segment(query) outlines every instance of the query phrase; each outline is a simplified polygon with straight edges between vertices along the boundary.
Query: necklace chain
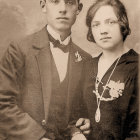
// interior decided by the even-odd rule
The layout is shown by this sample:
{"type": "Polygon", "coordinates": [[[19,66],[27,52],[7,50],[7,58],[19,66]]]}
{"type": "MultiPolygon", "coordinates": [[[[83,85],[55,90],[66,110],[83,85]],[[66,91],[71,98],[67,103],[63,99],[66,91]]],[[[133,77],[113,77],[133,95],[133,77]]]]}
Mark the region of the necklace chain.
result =
{"type": "Polygon", "coordinates": [[[101,96],[98,91],[98,87],[101,81],[100,79],[100,81],[98,80],[97,79],[97,78],[96,76],[95,88],[97,89],[95,89],[97,101],[97,108],[95,116],[95,121],[98,122],[100,121],[101,114],[100,111],[100,107],[101,99],[103,96],[107,86],[114,72],[119,61],[121,57],[119,57],[110,75],[107,81],[101,94],[101,96]],[[98,81],[98,84],[97,82],[98,81]]]}

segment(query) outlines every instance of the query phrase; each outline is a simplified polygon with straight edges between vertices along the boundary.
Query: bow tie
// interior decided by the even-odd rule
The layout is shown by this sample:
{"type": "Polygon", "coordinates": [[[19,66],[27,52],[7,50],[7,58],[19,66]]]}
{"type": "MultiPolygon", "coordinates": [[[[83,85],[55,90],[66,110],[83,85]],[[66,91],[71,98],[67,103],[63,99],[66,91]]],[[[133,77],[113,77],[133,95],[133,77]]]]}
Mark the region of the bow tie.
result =
{"type": "Polygon", "coordinates": [[[68,43],[68,45],[61,44],[59,40],[55,40],[48,32],[48,37],[50,42],[52,43],[55,48],[59,48],[60,49],[65,53],[69,52],[70,45],[69,44],[71,43],[68,43]]]}

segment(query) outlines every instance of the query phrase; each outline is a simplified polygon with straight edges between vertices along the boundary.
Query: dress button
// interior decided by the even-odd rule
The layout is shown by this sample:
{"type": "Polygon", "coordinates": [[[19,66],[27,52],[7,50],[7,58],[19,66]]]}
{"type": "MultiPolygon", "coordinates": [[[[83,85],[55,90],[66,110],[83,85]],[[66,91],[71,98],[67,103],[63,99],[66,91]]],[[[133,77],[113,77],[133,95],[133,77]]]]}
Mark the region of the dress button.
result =
{"type": "Polygon", "coordinates": [[[46,124],[46,120],[42,120],[42,125],[45,126],[46,124]]]}

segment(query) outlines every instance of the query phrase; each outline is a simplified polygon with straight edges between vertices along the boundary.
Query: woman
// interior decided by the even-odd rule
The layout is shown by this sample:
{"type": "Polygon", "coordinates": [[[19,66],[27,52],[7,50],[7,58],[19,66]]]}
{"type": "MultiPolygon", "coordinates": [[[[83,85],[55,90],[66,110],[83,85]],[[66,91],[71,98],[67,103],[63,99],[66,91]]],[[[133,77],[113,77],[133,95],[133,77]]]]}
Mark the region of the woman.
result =
{"type": "Polygon", "coordinates": [[[85,76],[83,85],[84,97],[85,102],[88,110],[88,114],[91,121],[92,129],[91,140],[116,140],[139,139],[137,134],[138,122],[138,55],[133,49],[129,49],[124,46],[124,42],[126,38],[130,33],[129,23],[124,5],[118,0],[99,0],[92,5],[88,11],[87,16],[86,23],[88,27],[88,33],[87,37],[89,41],[94,42],[102,49],[102,53],[97,57],[92,59],[90,62],[86,63],[85,71],[85,76]]]}

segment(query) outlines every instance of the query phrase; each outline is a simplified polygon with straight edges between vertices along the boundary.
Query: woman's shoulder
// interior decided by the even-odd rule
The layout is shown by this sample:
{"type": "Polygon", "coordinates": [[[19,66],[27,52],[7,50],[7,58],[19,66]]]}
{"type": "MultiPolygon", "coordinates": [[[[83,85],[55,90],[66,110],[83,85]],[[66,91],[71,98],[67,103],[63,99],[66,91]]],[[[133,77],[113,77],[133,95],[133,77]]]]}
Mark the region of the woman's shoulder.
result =
{"type": "Polygon", "coordinates": [[[124,53],[124,57],[126,57],[128,61],[133,61],[131,62],[135,61],[133,62],[138,62],[139,60],[140,53],[139,55],[135,50],[131,49],[125,54],[124,53]]]}
{"type": "Polygon", "coordinates": [[[126,62],[124,63],[134,67],[135,66],[139,67],[138,66],[139,60],[139,56],[140,56],[137,52],[132,49],[131,48],[128,52],[123,55],[122,56],[122,62],[126,62]]]}
{"type": "Polygon", "coordinates": [[[133,76],[138,74],[139,70],[139,54],[135,51],[132,49],[131,48],[128,52],[123,55],[120,61],[121,70],[122,70],[129,73],[129,75],[133,76]]]}

